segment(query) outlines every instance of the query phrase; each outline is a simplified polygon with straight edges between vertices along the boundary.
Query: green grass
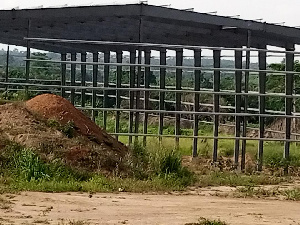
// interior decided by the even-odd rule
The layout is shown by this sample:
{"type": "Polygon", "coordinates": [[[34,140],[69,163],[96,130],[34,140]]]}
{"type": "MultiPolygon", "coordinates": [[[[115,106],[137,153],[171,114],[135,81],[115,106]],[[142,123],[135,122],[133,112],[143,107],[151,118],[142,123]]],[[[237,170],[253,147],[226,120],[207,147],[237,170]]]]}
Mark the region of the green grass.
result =
{"type": "Polygon", "coordinates": [[[200,217],[197,223],[188,223],[184,225],[229,225],[225,222],[220,220],[212,220],[201,217],[201,219],[200,217]]]}
{"type": "Polygon", "coordinates": [[[46,162],[41,159],[38,154],[31,149],[25,148],[19,145],[11,144],[1,151],[0,157],[1,161],[0,178],[0,192],[29,191],[59,192],[72,191],[97,192],[116,192],[120,191],[133,192],[162,191],[182,190],[187,186],[194,182],[193,174],[181,165],[181,155],[174,151],[165,151],[158,149],[152,149],[148,151],[140,146],[135,148],[132,155],[127,159],[132,172],[127,177],[111,176],[105,176],[98,173],[88,172],[84,172],[68,167],[58,160],[50,162],[46,162]]]}
{"type": "Polygon", "coordinates": [[[232,172],[210,172],[208,173],[203,175],[199,175],[198,178],[197,185],[201,187],[214,186],[229,186],[233,187],[240,186],[251,186],[262,185],[274,185],[282,183],[291,181],[289,177],[279,177],[264,175],[265,174],[257,175],[259,174],[251,175],[240,174],[232,172]]]}
{"type": "Polygon", "coordinates": [[[298,188],[285,189],[283,190],[278,187],[272,188],[266,189],[268,188],[249,186],[245,186],[247,187],[241,187],[237,188],[235,195],[235,197],[260,197],[258,198],[267,197],[281,197],[285,199],[285,200],[300,201],[300,189],[298,188]]]}
{"type": "Polygon", "coordinates": [[[81,192],[117,192],[121,191],[130,192],[147,192],[152,191],[159,192],[178,191],[183,190],[190,185],[194,185],[202,187],[211,186],[250,186],[270,184],[280,184],[278,183],[289,181],[289,177],[278,177],[263,175],[245,175],[229,172],[211,171],[207,169],[196,175],[191,172],[186,168],[182,166],[181,155],[178,151],[152,147],[144,148],[138,145],[132,150],[132,154],[127,159],[131,172],[127,177],[113,176],[106,176],[96,173],[81,171],[68,167],[58,160],[47,162],[43,161],[35,151],[15,144],[11,144],[1,151],[0,160],[0,192],[36,191],[49,192],[64,192],[68,191],[81,192]]]}
{"type": "Polygon", "coordinates": [[[62,221],[57,224],[60,225],[88,225],[91,223],[81,220],[76,220],[78,221],[73,220],[69,220],[69,221],[62,220],[62,221]]]}

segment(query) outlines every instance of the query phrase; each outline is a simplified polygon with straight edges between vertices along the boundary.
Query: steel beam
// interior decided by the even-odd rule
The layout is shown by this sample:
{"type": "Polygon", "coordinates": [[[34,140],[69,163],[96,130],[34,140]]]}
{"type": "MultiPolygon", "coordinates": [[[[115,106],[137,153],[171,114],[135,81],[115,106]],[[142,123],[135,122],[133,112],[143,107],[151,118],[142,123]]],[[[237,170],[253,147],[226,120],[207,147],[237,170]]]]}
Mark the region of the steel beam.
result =
{"type": "MultiPolygon", "coordinates": [[[[29,82],[30,70],[30,62],[31,61],[27,60],[31,58],[31,52],[30,41],[27,40],[26,43],[27,47],[26,56],[27,62],[26,60],[25,71],[25,78],[27,84],[29,82]]],[[[27,37],[30,37],[31,21],[32,20],[28,19],[27,33],[27,37]]],[[[28,88],[29,87],[25,87],[25,91],[26,97],[27,98],[29,97],[28,88]]]]}
{"type": "MultiPolygon", "coordinates": [[[[201,71],[199,70],[195,70],[194,73],[195,78],[194,85],[194,90],[196,91],[200,91],[201,77],[201,71]]],[[[201,67],[201,50],[195,50],[194,53],[194,66],[197,67],[201,67]]],[[[198,115],[194,115],[194,125],[193,130],[194,136],[198,136],[199,134],[199,117],[198,115]]],[[[200,110],[200,95],[199,93],[195,93],[194,96],[194,111],[197,112],[200,110]]],[[[194,138],[193,141],[193,148],[192,155],[194,158],[198,156],[198,138],[194,138]]]]}
{"type": "MultiPolygon", "coordinates": [[[[97,87],[98,75],[98,65],[93,65],[92,82],[93,87],[97,87]]],[[[92,92],[92,107],[96,108],[97,104],[97,91],[94,89],[92,92]]],[[[98,52],[94,52],[93,55],[93,62],[98,62],[99,53],[98,52]]],[[[97,115],[97,111],[93,110],[92,111],[92,119],[94,122],[97,115]]]]}
{"type": "MultiPolygon", "coordinates": [[[[235,92],[237,93],[241,93],[242,89],[242,72],[240,71],[236,71],[235,74],[235,92]]],[[[236,139],[235,142],[234,156],[234,160],[235,168],[238,168],[239,162],[240,144],[240,140],[236,139]]],[[[242,52],[243,51],[237,50],[235,52],[235,68],[238,69],[242,69],[242,52]]],[[[236,137],[240,137],[241,133],[241,117],[239,116],[235,116],[235,135],[236,137]]],[[[235,112],[237,113],[241,113],[241,95],[236,95],[235,98],[235,112]]]]}
{"type": "MultiPolygon", "coordinates": [[[[182,73],[183,73],[182,69],[176,69],[176,90],[181,90],[182,88],[182,73]]],[[[175,119],[175,135],[179,135],[181,134],[181,130],[180,126],[181,122],[181,116],[180,114],[176,114],[175,119]]],[[[182,66],[183,64],[183,51],[182,49],[176,51],[176,66],[182,66]]],[[[175,95],[175,102],[176,100],[175,109],[177,111],[181,111],[181,100],[182,94],[177,92],[175,95]]],[[[179,140],[181,140],[177,137],[175,139],[176,143],[176,147],[178,150],[179,146],[179,140]]]]}
{"type": "MultiPolygon", "coordinates": [[[[219,92],[220,90],[220,71],[214,71],[213,88],[213,89],[215,92],[219,92]]],[[[221,66],[221,51],[219,50],[214,50],[213,52],[214,68],[220,68],[221,66]]],[[[215,94],[213,95],[214,107],[214,113],[216,113],[220,112],[220,95],[215,94]]],[[[219,115],[215,115],[214,118],[214,137],[218,137],[219,135],[219,115]]],[[[217,161],[218,151],[218,139],[214,139],[213,146],[213,162],[215,162],[217,161]]],[[[240,60],[239,57],[238,60],[240,60]]],[[[240,66],[237,64],[236,64],[236,65],[240,66]]]]}
{"type": "MultiPolygon", "coordinates": [[[[257,168],[258,172],[262,170],[263,162],[264,142],[263,139],[259,141],[258,150],[257,168]]],[[[260,72],[259,75],[259,93],[261,94],[265,94],[266,92],[266,73],[264,72],[260,72]]],[[[266,58],[266,52],[259,52],[258,54],[259,62],[259,69],[262,70],[266,70],[267,65],[266,58]]],[[[265,118],[261,116],[259,118],[259,136],[260,138],[264,138],[265,132],[265,118]]],[[[259,113],[261,114],[265,114],[266,106],[265,108],[266,100],[265,96],[259,96],[259,113]]],[[[266,48],[266,46],[261,46],[262,48],[266,48]]]]}
{"type": "MultiPolygon", "coordinates": [[[[135,66],[131,66],[130,69],[130,77],[129,81],[130,83],[129,85],[130,89],[131,89],[135,88],[136,84],[135,85],[136,68],[135,66]]],[[[130,134],[134,132],[134,112],[130,112],[129,115],[129,129],[128,129],[130,134]]],[[[130,109],[134,109],[134,93],[136,93],[132,90],[129,91],[129,99],[130,97],[129,103],[129,107],[130,109]]],[[[135,64],[136,62],[136,51],[131,51],[130,54],[130,64],[135,64]]],[[[128,136],[129,140],[128,141],[129,145],[132,145],[132,136],[128,136]]]]}
{"type": "MultiPolygon", "coordinates": [[[[9,80],[9,61],[10,51],[10,47],[8,44],[7,49],[6,58],[6,62],[5,77],[5,82],[7,82],[8,84],[9,80]]],[[[5,98],[8,98],[8,90],[9,86],[7,85],[5,85],[5,98]]]]}
{"type": "MultiPolygon", "coordinates": [[[[81,64],[81,86],[86,86],[86,66],[85,64],[81,64]]],[[[81,106],[84,107],[85,107],[86,103],[86,91],[87,90],[83,89],[81,91],[81,106]]],[[[87,58],[87,54],[85,53],[81,53],[81,62],[86,62],[87,58]]]]}
{"type": "MultiPolygon", "coordinates": [[[[103,81],[104,83],[104,87],[107,88],[109,87],[109,83],[110,67],[109,65],[104,65],[104,77],[103,81]]],[[[105,108],[108,108],[109,97],[108,96],[109,92],[106,90],[104,90],[103,104],[105,108]]],[[[110,61],[110,51],[105,51],[104,54],[104,63],[109,63],[110,61]]],[[[107,127],[107,111],[104,111],[103,114],[103,128],[106,129],[107,127]]]]}
{"type": "MultiPolygon", "coordinates": [[[[290,158],[290,147],[291,131],[292,126],[291,128],[292,119],[287,117],[285,120],[285,139],[288,141],[285,141],[284,152],[284,159],[286,160],[286,164],[284,170],[285,174],[288,174],[288,169],[290,158]]],[[[293,95],[294,85],[294,74],[287,74],[286,77],[285,82],[286,92],[285,90],[286,95],[292,96],[293,95]]],[[[292,53],[286,53],[286,71],[293,71],[294,69],[294,54],[292,53]]],[[[293,105],[293,99],[291,98],[285,98],[285,105],[286,115],[292,115],[293,105]]],[[[295,46],[293,45],[286,48],[287,51],[293,51],[295,50],[295,46]]]]}
{"type": "MultiPolygon", "coordinates": [[[[151,70],[150,72],[150,67],[146,67],[145,69],[144,76],[144,87],[147,89],[151,88],[150,87],[150,76],[151,70]]],[[[147,110],[149,109],[149,104],[150,92],[148,91],[144,91],[144,109],[147,110]]],[[[143,133],[146,134],[148,133],[148,116],[149,118],[147,111],[146,113],[145,111],[144,116],[143,133]]],[[[151,55],[151,51],[145,51],[145,64],[150,65],[151,55]]],[[[144,136],[143,141],[143,146],[146,146],[146,136],[144,136]]]]}
{"type": "MultiPolygon", "coordinates": [[[[161,89],[165,89],[166,85],[166,69],[164,68],[160,68],[160,75],[159,73],[160,84],[159,88],[161,89]]],[[[165,110],[165,92],[160,92],[159,95],[159,110],[165,110]]],[[[164,115],[165,114],[161,113],[159,115],[159,135],[161,135],[163,134],[164,122],[164,115]]],[[[166,57],[167,51],[166,49],[162,49],[160,52],[160,65],[166,65],[166,57]]],[[[160,137],[160,144],[162,140],[160,137]]]]}
{"type": "MultiPolygon", "coordinates": [[[[62,86],[66,86],[66,63],[61,63],[61,84],[62,86]]],[[[61,95],[64,99],[66,97],[65,92],[65,88],[62,87],[61,90],[61,95]]],[[[61,61],[66,61],[66,53],[62,53],[61,56],[61,61]]]]}
{"type": "MultiPolygon", "coordinates": [[[[75,86],[76,82],[76,64],[71,64],[71,81],[70,85],[73,86],[75,86]]],[[[71,102],[74,106],[75,103],[75,90],[73,89],[71,89],[71,97],[70,95],[71,102]]],[[[71,61],[76,61],[77,55],[77,54],[73,52],[72,54],[71,52],[71,61]]]]}
{"type": "MultiPolygon", "coordinates": [[[[247,140],[242,140],[241,162],[241,171],[243,171],[245,170],[246,158],[246,150],[247,140]]],[[[249,72],[247,71],[245,71],[244,88],[244,92],[247,93],[249,92],[249,72]]],[[[245,137],[247,136],[247,117],[244,117],[243,120],[243,127],[242,136],[245,137]]],[[[250,54],[252,52],[248,51],[246,53],[246,64],[245,68],[248,69],[250,69],[250,59],[251,61],[250,54]]],[[[248,31],[247,34],[247,43],[246,47],[249,48],[251,47],[251,31],[248,31]]],[[[247,113],[248,111],[248,96],[244,96],[244,112],[247,113]]]]}
{"type": "MultiPolygon", "coordinates": [[[[136,99],[135,106],[137,111],[135,113],[135,125],[134,129],[136,134],[140,133],[139,132],[139,122],[140,118],[139,111],[138,111],[140,108],[140,92],[138,89],[136,92],[136,99]]],[[[141,66],[138,66],[137,70],[136,87],[139,88],[141,87],[141,79],[142,73],[141,66]]],[[[142,64],[142,52],[139,48],[138,53],[138,64],[142,64]]],[[[135,136],[135,145],[138,144],[139,140],[139,137],[137,136],[135,136]]]]}
{"type": "MultiPolygon", "coordinates": [[[[116,107],[117,109],[121,108],[121,91],[117,89],[120,88],[121,88],[122,78],[122,66],[117,66],[116,81],[116,89],[117,87],[116,94],[116,107]]],[[[116,112],[115,121],[115,132],[118,133],[119,133],[120,127],[120,111],[118,111],[116,112]]],[[[122,63],[123,53],[122,51],[118,51],[117,53],[116,51],[117,63],[122,63]]],[[[116,138],[118,141],[118,137],[116,134],[116,138]]]]}

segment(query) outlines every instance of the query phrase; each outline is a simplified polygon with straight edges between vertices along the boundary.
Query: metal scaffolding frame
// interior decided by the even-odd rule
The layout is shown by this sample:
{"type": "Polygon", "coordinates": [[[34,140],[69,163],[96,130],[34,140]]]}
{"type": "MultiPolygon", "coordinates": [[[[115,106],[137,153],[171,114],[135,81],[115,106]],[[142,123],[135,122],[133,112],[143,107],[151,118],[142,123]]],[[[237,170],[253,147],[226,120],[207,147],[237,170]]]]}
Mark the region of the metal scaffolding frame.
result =
{"type": "MultiPolygon", "coordinates": [[[[9,64],[6,65],[6,77],[0,83],[6,91],[25,89],[26,93],[33,91],[52,91],[70,99],[71,103],[78,105],[80,109],[91,110],[91,117],[94,121],[101,111],[103,115],[103,127],[106,128],[109,112],[114,113],[115,124],[113,136],[128,136],[129,145],[139,140],[138,136],[143,137],[143,145],[147,144],[147,137],[157,136],[161,142],[164,137],[173,137],[178,148],[181,137],[193,139],[192,157],[197,157],[199,138],[213,139],[213,162],[218,161],[219,139],[233,139],[235,144],[234,151],[234,160],[236,168],[245,169],[246,140],[255,140],[259,142],[258,148],[257,169],[262,171],[264,143],[268,141],[280,141],[285,143],[283,158],[290,159],[290,143],[300,141],[292,138],[292,119],[300,117],[293,109],[293,101],[300,96],[293,93],[294,77],[300,75],[300,72],[293,71],[295,57],[300,55],[295,49],[295,45],[300,44],[300,29],[254,21],[179,10],[142,4],[128,5],[82,7],[18,10],[0,10],[0,42],[10,45],[26,46],[25,73],[25,80],[14,80],[9,77],[9,64]],[[53,63],[61,66],[61,79],[47,84],[43,81],[30,79],[31,65],[35,62],[53,63]],[[265,138],[266,118],[284,118],[286,125],[283,138],[265,138]],[[285,93],[269,93],[266,89],[266,79],[270,74],[285,76],[285,93]],[[219,132],[220,117],[234,117],[235,136],[231,137],[222,137],[219,132]],[[274,57],[278,55],[285,55],[286,71],[274,71],[267,68],[267,57],[274,57]],[[266,110],[266,97],[279,97],[285,99],[285,112],[266,110]],[[31,58],[32,49],[45,50],[61,54],[60,60],[40,60],[31,58]],[[202,116],[211,117],[213,122],[213,136],[207,137],[199,135],[199,125],[202,116]],[[259,136],[255,138],[247,137],[247,129],[248,117],[257,117],[259,121],[259,136]],[[220,82],[223,73],[229,73],[235,76],[235,90],[222,90],[220,82]],[[181,135],[181,121],[188,114],[193,121],[193,135],[181,135]],[[163,135],[165,119],[169,116],[174,117],[175,135],[163,135]],[[200,88],[201,76],[203,72],[213,75],[213,89],[200,88]],[[157,135],[148,133],[150,115],[157,115],[159,127],[157,135]],[[194,87],[182,87],[183,74],[186,70],[194,75],[194,87]],[[213,104],[205,104],[212,109],[208,112],[201,111],[202,104],[200,98],[204,94],[213,96],[213,104]],[[233,52],[234,68],[225,68],[221,66],[221,57],[232,57],[227,54],[228,50],[233,52]],[[258,75],[259,87],[258,92],[249,91],[249,75],[258,75]],[[128,113],[129,126],[128,133],[122,133],[120,120],[123,112],[128,113]],[[203,66],[202,61],[205,57],[202,50],[212,51],[213,66],[209,67],[203,66]],[[222,96],[235,96],[235,106],[224,106],[219,103],[222,96]],[[184,66],[185,50],[193,51],[194,66],[184,66]],[[259,107],[255,109],[248,108],[248,99],[251,95],[259,99],[259,107]],[[149,77],[154,70],[159,75],[159,86],[150,85],[149,77]],[[167,65],[168,50],[175,51],[175,65],[167,65]],[[171,88],[165,80],[170,70],[174,76],[176,82],[171,88]],[[258,61],[258,70],[250,67],[251,60],[256,57],[258,61]],[[87,66],[92,67],[92,81],[87,81],[87,66]],[[188,94],[193,96],[193,102],[185,102],[182,97],[188,94]],[[122,77],[127,70],[130,82],[122,83],[122,77]],[[268,45],[284,48],[286,50],[269,50],[268,45]],[[159,65],[151,63],[151,57],[158,57],[159,65]],[[116,71],[115,82],[111,82],[111,70],[116,71]],[[129,63],[124,60],[124,51],[129,52],[129,63]],[[94,55],[91,63],[87,61],[87,53],[94,55]],[[108,106],[111,98],[115,100],[114,107],[108,106]],[[122,104],[122,98],[129,102],[125,108],[122,104]],[[160,56],[151,56],[152,51],[158,51],[160,56]],[[116,57],[116,62],[110,60],[113,52],[116,57]],[[99,52],[105,56],[103,60],[99,61],[99,52]],[[158,94],[158,99],[150,98],[153,93],[158,94]],[[168,99],[167,94],[173,94],[175,99],[168,99]],[[172,110],[166,108],[166,104],[172,104],[172,110]],[[182,109],[186,105],[191,106],[191,110],[182,109]],[[243,68],[243,57],[247,62],[243,68]],[[156,110],[151,106],[157,102],[156,110]],[[229,26],[233,29],[222,29],[229,26]],[[100,83],[100,72],[103,77],[100,83]],[[97,105],[100,100],[103,106],[97,105]],[[79,75],[81,80],[75,80],[79,75]],[[139,127],[143,126],[141,134],[139,127]],[[70,78],[66,79],[69,71],[70,78]]],[[[9,48],[6,61],[9,62],[9,48]]]]}

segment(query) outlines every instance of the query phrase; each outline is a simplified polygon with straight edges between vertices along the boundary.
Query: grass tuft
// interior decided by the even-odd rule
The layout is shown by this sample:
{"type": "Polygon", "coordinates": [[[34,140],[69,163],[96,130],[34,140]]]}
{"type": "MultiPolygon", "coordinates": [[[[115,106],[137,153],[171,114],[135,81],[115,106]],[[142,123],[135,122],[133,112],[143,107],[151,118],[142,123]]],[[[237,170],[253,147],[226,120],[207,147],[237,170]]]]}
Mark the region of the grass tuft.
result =
{"type": "Polygon", "coordinates": [[[197,223],[187,223],[184,225],[229,225],[225,222],[220,220],[210,220],[203,217],[201,217],[197,223]]]}

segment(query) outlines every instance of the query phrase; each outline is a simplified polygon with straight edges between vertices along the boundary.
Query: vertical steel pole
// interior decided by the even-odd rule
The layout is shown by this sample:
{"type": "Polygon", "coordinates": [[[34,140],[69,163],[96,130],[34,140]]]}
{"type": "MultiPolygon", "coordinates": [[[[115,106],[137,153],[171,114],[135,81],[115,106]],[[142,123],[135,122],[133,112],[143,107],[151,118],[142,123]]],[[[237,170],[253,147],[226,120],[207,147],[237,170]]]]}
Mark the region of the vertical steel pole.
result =
{"type": "MultiPolygon", "coordinates": [[[[130,84],[129,99],[130,97],[129,107],[130,109],[134,109],[134,91],[131,89],[135,88],[135,76],[136,70],[135,66],[130,66],[130,84]]],[[[134,114],[135,113],[131,112],[129,114],[129,134],[131,134],[133,133],[134,123],[134,114]]],[[[132,50],[131,52],[130,50],[130,64],[135,64],[136,62],[136,50],[132,50]]],[[[129,135],[129,140],[128,140],[129,145],[132,145],[132,137],[133,136],[129,135]]]]}
{"type": "MultiPolygon", "coordinates": [[[[160,89],[165,89],[166,83],[166,68],[160,68],[160,89]]],[[[159,110],[165,110],[165,92],[160,92],[159,95],[159,110]]],[[[164,113],[159,112],[159,135],[164,135],[163,134],[164,120],[164,113]]],[[[161,49],[160,52],[160,65],[166,65],[166,58],[167,50],[165,49],[161,49]]],[[[160,144],[162,140],[162,137],[160,136],[159,141],[160,139],[160,144]]]]}
{"type": "MultiPolygon", "coordinates": [[[[67,60],[67,54],[65,53],[61,53],[61,61],[63,61],[61,64],[61,85],[64,86],[66,86],[66,63],[63,63],[64,62],[67,60]]],[[[61,89],[61,96],[65,98],[66,97],[65,94],[65,88],[63,87],[61,89]]]]}
{"type": "MultiPolygon", "coordinates": [[[[116,91],[116,108],[119,109],[121,108],[121,91],[118,89],[121,88],[122,76],[122,66],[117,66],[116,86],[117,90],[116,91]]],[[[120,111],[116,111],[115,124],[115,133],[119,133],[120,127],[120,111]]],[[[117,59],[117,63],[122,63],[123,53],[122,51],[117,51],[116,54],[117,59]]],[[[116,139],[118,140],[118,135],[116,135],[116,139]]]]}
{"type": "MultiPolygon", "coordinates": [[[[93,65],[92,82],[93,87],[97,87],[98,77],[98,65],[93,65]]],[[[97,92],[94,88],[92,91],[92,107],[95,108],[97,107],[97,92]]],[[[98,52],[94,52],[93,55],[93,62],[97,63],[98,62],[98,58],[99,54],[98,52]]],[[[97,113],[93,108],[92,113],[92,119],[94,122],[97,115],[97,113]]]]}
{"type": "MultiPolygon", "coordinates": [[[[110,66],[108,65],[104,65],[104,87],[107,88],[109,87],[109,82],[110,66]]],[[[104,90],[104,95],[103,102],[104,108],[108,108],[108,103],[109,101],[108,92],[109,94],[108,90],[104,90]]],[[[107,116],[108,112],[106,111],[104,111],[103,114],[103,128],[106,129],[107,127],[107,116]]],[[[105,51],[104,54],[104,63],[109,63],[110,61],[110,51],[105,51]]]]}
{"type": "MultiPolygon", "coordinates": [[[[76,64],[71,64],[71,83],[70,85],[74,87],[76,83],[76,64]]],[[[75,89],[73,88],[71,88],[71,102],[74,106],[75,102],[75,89]]],[[[71,53],[71,61],[76,61],[76,53],[72,52],[74,53],[71,53]]]]}
{"type": "MultiPolygon", "coordinates": [[[[147,89],[149,89],[150,85],[150,67],[145,67],[144,80],[144,87],[147,89]]],[[[149,103],[150,93],[149,91],[145,91],[144,94],[144,109],[147,110],[149,109],[149,103]]],[[[148,112],[146,112],[145,111],[144,116],[143,133],[146,134],[148,133],[148,112]]],[[[151,59],[151,52],[150,50],[146,50],[145,53],[145,64],[150,65],[151,59]]],[[[143,146],[146,146],[146,136],[144,136],[143,139],[143,146]]]]}
{"type": "MultiPolygon", "coordinates": [[[[136,111],[135,116],[135,133],[138,134],[139,132],[139,119],[140,121],[139,113],[140,112],[136,111]]],[[[141,70],[141,66],[138,66],[137,76],[136,83],[137,81],[136,86],[138,88],[140,88],[141,84],[141,76],[142,72],[141,70]]],[[[136,91],[136,109],[137,111],[140,107],[140,91],[136,91]]],[[[139,48],[138,53],[138,64],[141,64],[142,62],[142,52],[139,48]]],[[[135,144],[137,144],[139,140],[138,136],[135,136],[135,144]]]]}
{"type": "MultiPolygon", "coordinates": [[[[194,129],[193,133],[195,137],[194,137],[193,142],[193,147],[192,154],[193,158],[197,157],[198,155],[198,139],[196,136],[200,135],[199,134],[199,115],[195,114],[194,115],[194,129]]],[[[201,71],[199,70],[195,70],[194,73],[195,78],[194,85],[194,90],[196,91],[200,91],[201,83],[201,71]]],[[[199,48],[198,50],[194,50],[194,66],[197,67],[201,67],[201,51],[199,48]]],[[[199,112],[200,108],[200,95],[199,93],[195,93],[194,96],[194,110],[195,112],[199,112]]]]}
{"type": "MultiPolygon", "coordinates": [[[[245,170],[246,156],[246,140],[242,140],[241,162],[241,170],[243,171],[245,170]]],[[[248,93],[249,89],[249,71],[245,71],[245,78],[244,85],[245,83],[244,92],[247,93],[248,93]]],[[[247,136],[247,118],[246,115],[243,119],[243,127],[242,136],[245,137],[247,136]]],[[[246,69],[250,69],[250,51],[246,51],[246,69]]],[[[247,37],[247,46],[245,47],[250,48],[251,46],[251,32],[252,31],[248,30],[247,37]]],[[[246,113],[248,112],[247,107],[248,109],[248,97],[246,94],[244,97],[244,113],[246,113]]]]}
{"type": "MultiPolygon", "coordinates": [[[[8,83],[9,79],[9,62],[10,48],[8,44],[7,48],[6,61],[6,65],[5,78],[5,82],[8,83]]],[[[8,96],[8,85],[5,85],[5,97],[7,100],[8,96]]]]}
{"type": "MultiPolygon", "coordinates": [[[[176,72],[176,90],[181,90],[182,88],[182,69],[178,69],[177,67],[176,72]]],[[[176,66],[182,66],[183,64],[183,51],[181,48],[180,50],[176,50],[176,66]]],[[[180,114],[176,114],[175,119],[175,135],[179,135],[181,134],[180,124],[181,116],[180,114]]],[[[181,98],[182,94],[180,93],[176,93],[176,100],[175,98],[176,103],[175,110],[177,111],[181,111],[181,98]]],[[[175,140],[176,144],[176,148],[179,149],[179,138],[180,137],[176,136],[175,140]]]]}
{"type": "MultiPolygon", "coordinates": [[[[217,137],[219,136],[219,115],[215,114],[217,115],[214,115],[214,132],[213,151],[213,162],[215,162],[217,161],[218,153],[218,141],[217,137]]],[[[214,77],[213,82],[214,80],[213,86],[214,92],[220,92],[220,70],[215,70],[214,73],[214,77]]],[[[219,50],[214,50],[213,53],[214,64],[214,68],[220,68],[221,66],[221,51],[219,50]]],[[[219,113],[220,111],[220,96],[216,94],[215,93],[213,97],[214,105],[214,111],[215,113],[219,113]]]]}
{"type": "MultiPolygon", "coordinates": [[[[257,168],[258,172],[262,170],[263,162],[264,142],[263,140],[259,140],[258,151],[257,168]]],[[[259,93],[261,94],[265,94],[266,92],[266,72],[259,72],[259,93]]],[[[266,56],[266,52],[262,51],[259,51],[258,55],[259,59],[259,70],[266,70],[267,64],[266,56]]],[[[260,116],[259,119],[259,138],[264,138],[265,130],[265,117],[260,116]]],[[[265,114],[265,106],[266,100],[265,96],[259,96],[259,113],[261,114],[265,114]]],[[[266,47],[265,45],[260,47],[265,49],[266,47]]]]}
{"type": "MultiPolygon", "coordinates": [[[[81,86],[84,87],[85,87],[86,83],[86,64],[81,64],[81,86]]],[[[81,92],[81,106],[84,107],[85,107],[86,103],[86,89],[82,89],[81,92]]],[[[81,62],[86,62],[87,56],[87,54],[85,53],[81,53],[81,62]]]]}
{"type": "MultiPolygon", "coordinates": [[[[286,97],[285,99],[285,103],[286,115],[292,115],[293,103],[292,94],[293,96],[293,92],[294,86],[293,88],[294,80],[294,74],[288,73],[290,74],[286,74],[285,84],[286,88],[286,95],[290,96],[292,97],[286,97]]],[[[288,141],[285,141],[284,152],[284,159],[286,160],[286,164],[284,169],[284,173],[288,175],[288,171],[290,156],[290,147],[291,131],[291,125],[292,119],[290,118],[286,118],[285,137],[288,141]]],[[[294,69],[294,53],[292,52],[286,53],[286,71],[293,71],[294,69]]],[[[294,45],[286,48],[286,51],[293,51],[295,50],[294,45]]]]}
{"type": "MultiPolygon", "coordinates": [[[[236,71],[235,74],[235,92],[237,93],[241,93],[242,85],[242,72],[240,71],[236,71]]],[[[235,145],[234,158],[235,168],[238,168],[239,160],[240,144],[240,140],[238,139],[235,140],[235,145]]],[[[235,68],[238,69],[242,69],[242,51],[240,50],[235,50],[235,68]]],[[[235,135],[236,137],[240,137],[241,131],[241,118],[240,116],[236,116],[235,119],[235,135]]],[[[241,113],[241,95],[236,95],[235,98],[235,112],[237,113],[241,113]]]]}
{"type": "MultiPolygon", "coordinates": [[[[25,75],[26,83],[29,83],[30,69],[30,59],[31,55],[30,42],[28,39],[26,42],[27,45],[26,58],[27,59],[25,67],[26,71],[25,69],[25,75]]],[[[30,18],[28,21],[27,34],[27,38],[29,38],[30,34],[31,22],[30,18]]],[[[25,87],[25,93],[27,99],[29,97],[28,86],[25,87]]]]}

